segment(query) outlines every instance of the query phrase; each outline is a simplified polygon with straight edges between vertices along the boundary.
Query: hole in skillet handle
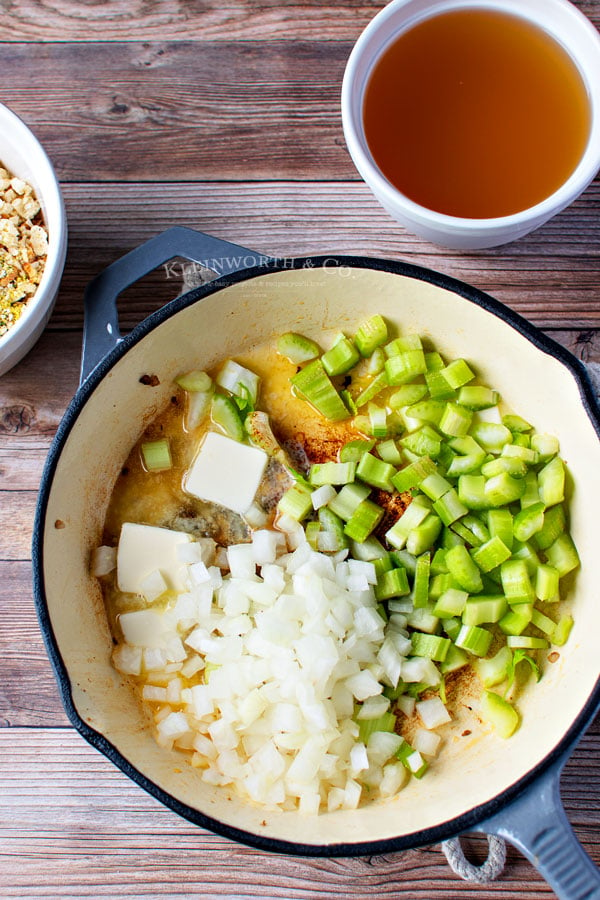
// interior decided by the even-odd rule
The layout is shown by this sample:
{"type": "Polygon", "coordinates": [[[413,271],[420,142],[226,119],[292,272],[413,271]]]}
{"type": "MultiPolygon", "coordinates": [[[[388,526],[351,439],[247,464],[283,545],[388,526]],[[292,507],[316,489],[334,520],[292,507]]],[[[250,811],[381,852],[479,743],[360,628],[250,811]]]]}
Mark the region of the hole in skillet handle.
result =
{"type": "Polygon", "coordinates": [[[84,296],[84,322],[82,360],[80,376],[80,386],[98,365],[122,340],[117,309],[117,298],[123,291],[158,267],[180,257],[214,272],[219,276],[233,273],[265,262],[270,258],[243,247],[185,227],[175,226],[144,243],[110,265],[98,275],[87,285],[84,296]]]}

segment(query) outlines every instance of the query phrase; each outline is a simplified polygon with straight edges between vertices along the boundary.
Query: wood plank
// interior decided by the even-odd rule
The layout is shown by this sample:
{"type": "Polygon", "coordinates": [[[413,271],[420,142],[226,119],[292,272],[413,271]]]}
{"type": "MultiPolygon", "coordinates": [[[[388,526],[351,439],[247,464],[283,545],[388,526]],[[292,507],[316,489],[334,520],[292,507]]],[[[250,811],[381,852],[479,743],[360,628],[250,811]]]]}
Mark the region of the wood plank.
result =
{"type": "MultiPolygon", "coordinates": [[[[498,882],[487,887],[469,885],[451,874],[437,846],[381,856],[319,860],[268,854],[230,842],[182,820],[139,789],[70,730],[0,729],[0,778],[5,813],[0,824],[0,870],[5,898],[58,896],[62,898],[162,896],[176,898],[187,896],[212,897],[328,898],[404,897],[419,900],[464,896],[502,900],[527,900],[553,896],[547,885],[519,853],[510,847],[505,872],[498,882]],[[39,809],[53,810],[40,824],[39,809]]],[[[587,771],[587,808],[573,818],[575,830],[596,863],[600,860],[597,802],[600,780],[596,741],[586,735],[581,748],[596,753],[596,764],[587,771]]]]}
{"type": "Polygon", "coordinates": [[[275,41],[205,44],[200,48],[191,41],[177,41],[150,47],[140,42],[66,43],[40,44],[35,53],[37,70],[53,72],[51,79],[31,79],[31,45],[21,43],[3,45],[3,87],[12,109],[26,121],[44,144],[62,181],[142,180],[155,182],[212,178],[246,180],[265,178],[359,178],[345,149],[341,128],[339,93],[344,67],[352,45],[334,41],[275,41]]]}
{"type": "MultiPolygon", "coordinates": [[[[213,1],[184,3],[173,0],[162,0],[149,4],[138,2],[127,7],[119,3],[86,4],[84,16],[80,2],[65,0],[59,4],[37,0],[21,0],[7,9],[0,26],[0,40],[9,42],[38,40],[53,41],[125,40],[148,41],[180,40],[182,36],[193,41],[252,40],[264,38],[290,39],[353,40],[384,4],[381,0],[351,0],[333,8],[325,3],[293,0],[229,0],[223,4],[213,1]]],[[[598,0],[576,0],[576,5],[593,20],[599,18],[598,0]]]]}
{"type": "MultiPolygon", "coordinates": [[[[317,0],[228,0],[222,3],[211,0],[200,2],[180,2],[176,0],[159,0],[150,4],[140,2],[128,4],[116,3],[86,4],[84,16],[81,4],[70,0],[57,4],[40,0],[20,0],[3,17],[0,27],[0,40],[9,42],[38,40],[47,41],[133,40],[140,41],[192,40],[197,42],[269,39],[285,39],[354,40],[383,4],[383,0],[351,0],[334,8],[317,0]]],[[[594,12],[595,2],[588,4],[594,12]]]]}
{"type": "MultiPolygon", "coordinates": [[[[577,202],[538,231],[505,247],[469,253],[442,249],[411,235],[389,217],[363,183],[345,182],[228,184],[216,183],[63,185],[71,233],[67,264],[57,307],[50,323],[50,329],[80,329],[82,324],[82,299],[85,285],[98,272],[131,249],[172,225],[188,226],[266,254],[286,257],[310,254],[341,254],[386,257],[424,266],[475,285],[500,300],[542,328],[600,328],[600,308],[597,297],[600,274],[600,177],[577,202]]],[[[154,308],[158,308],[180,290],[179,282],[173,280],[173,267],[166,267],[122,294],[123,327],[129,330],[154,308]]]]}

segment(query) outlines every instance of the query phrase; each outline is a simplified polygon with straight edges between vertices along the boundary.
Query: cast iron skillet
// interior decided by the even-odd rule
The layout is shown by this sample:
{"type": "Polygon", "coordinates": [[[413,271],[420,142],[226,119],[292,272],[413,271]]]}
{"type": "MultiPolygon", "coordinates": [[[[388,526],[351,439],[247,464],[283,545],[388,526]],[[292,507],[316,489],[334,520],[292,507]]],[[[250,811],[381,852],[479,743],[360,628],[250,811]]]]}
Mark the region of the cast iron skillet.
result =
{"type": "Polygon", "coordinates": [[[218,821],[179,801],[134,767],[104,736],[81,717],[74,703],[70,679],[53,628],[45,594],[43,539],[49,497],[60,454],[75,423],[94,390],[126,352],[153,329],[180,310],[225,287],[271,272],[320,266],[364,268],[401,275],[445,288],[506,322],[547,355],[552,355],[571,371],[578,383],[583,404],[596,431],[600,436],[600,414],[590,382],[582,364],[560,345],[556,344],[515,313],[482,292],[459,281],[423,268],[389,260],[356,257],[305,257],[290,259],[273,259],[195,231],[177,227],[157,236],[111,265],[88,286],[85,297],[85,321],[80,389],[66,412],[48,456],[40,490],[34,530],[33,563],[35,598],[40,624],[68,716],[80,734],[147,791],[183,817],[223,835],[269,851],[312,856],[341,856],[385,853],[435,843],[464,831],[479,831],[503,836],[523,852],[548,881],[560,899],[583,900],[600,897],[600,874],[575,837],[561,804],[559,786],[561,772],[571,752],[600,708],[600,686],[599,682],[557,745],[537,765],[500,794],[451,821],[389,840],[340,843],[324,846],[304,844],[253,834],[218,821]],[[127,286],[176,256],[206,265],[220,275],[215,281],[184,294],[144,320],[131,334],[121,338],[115,299],[127,286]]]}

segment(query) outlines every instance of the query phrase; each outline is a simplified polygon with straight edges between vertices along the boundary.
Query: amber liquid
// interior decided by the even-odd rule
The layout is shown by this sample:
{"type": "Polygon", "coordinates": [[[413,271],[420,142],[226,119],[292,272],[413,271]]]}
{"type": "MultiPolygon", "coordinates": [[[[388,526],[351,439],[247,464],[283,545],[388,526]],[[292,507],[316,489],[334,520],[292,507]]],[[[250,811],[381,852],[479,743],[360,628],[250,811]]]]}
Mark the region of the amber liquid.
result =
{"type": "Polygon", "coordinates": [[[575,171],[589,136],[591,115],[585,85],[571,58],[555,40],[521,17],[478,8],[446,12],[421,22],[397,38],[377,62],[367,86],[363,112],[366,138],[376,163],[387,179],[410,199],[430,209],[453,216],[483,218],[508,215],[533,206],[553,193],[575,171]]]}

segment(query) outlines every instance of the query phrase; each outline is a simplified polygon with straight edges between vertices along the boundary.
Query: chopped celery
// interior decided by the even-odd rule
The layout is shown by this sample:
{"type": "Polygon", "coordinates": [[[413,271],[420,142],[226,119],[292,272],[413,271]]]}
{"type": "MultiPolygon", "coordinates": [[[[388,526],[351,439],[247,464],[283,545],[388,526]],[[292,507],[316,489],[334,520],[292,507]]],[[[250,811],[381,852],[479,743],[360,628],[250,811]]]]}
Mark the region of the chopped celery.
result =
{"type": "Polygon", "coordinates": [[[473,438],[487,451],[494,452],[500,452],[505,444],[511,443],[513,439],[510,430],[503,425],[498,423],[486,422],[475,422],[472,427],[470,433],[473,438]]]}
{"type": "Polygon", "coordinates": [[[420,456],[428,456],[434,459],[439,455],[442,443],[442,437],[430,426],[427,424],[413,432],[400,439],[401,446],[420,456]]]}
{"type": "Polygon", "coordinates": [[[353,540],[360,542],[364,541],[377,526],[383,517],[384,510],[376,504],[369,500],[363,500],[357,507],[351,516],[348,520],[344,529],[344,533],[353,540]]]}
{"type": "Polygon", "coordinates": [[[392,438],[379,443],[377,446],[377,452],[379,456],[383,461],[392,465],[393,466],[400,466],[402,463],[402,456],[394,440],[392,438]]]}
{"type": "Polygon", "coordinates": [[[450,525],[460,518],[468,513],[467,507],[466,507],[453,487],[434,503],[433,508],[443,522],[446,526],[450,525]]]}
{"type": "Polygon", "coordinates": [[[391,479],[393,485],[400,494],[420,485],[427,476],[437,471],[436,464],[428,456],[424,456],[402,469],[395,475],[391,479]]]}
{"type": "Polygon", "coordinates": [[[425,399],[413,404],[405,409],[405,415],[410,418],[413,418],[428,422],[436,426],[439,424],[445,409],[446,404],[440,401],[429,399],[425,399]]]}
{"type": "Polygon", "coordinates": [[[480,657],[484,657],[488,651],[493,637],[492,633],[481,627],[477,626],[472,626],[463,624],[455,640],[455,645],[460,648],[465,650],[475,656],[480,657]]]}
{"type": "Polygon", "coordinates": [[[562,502],[564,498],[565,478],[565,471],[563,461],[558,457],[554,457],[542,468],[538,474],[538,481],[540,498],[546,507],[550,507],[562,502]]]}
{"type": "Polygon", "coordinates": [[[514,635],[507,635],[507,646],[513,649],[517,648],[532,649],[545,649],[549,647],[549,641],[545,639],[524,635],[512,636],[514,635]]]}
{"type": "Polygon", "coordinates": [[[431,512],[419,525],[410,531],[407,538],[406,549],[415,556],[419,556],[432,547],[440,532],[442,525],[440,518],[431,512]]]}
{"type": "Polygon", "coordinates": [[[537,598],[542,601],[551,602],[559,599],[559,573],[557,569],[548,564],[540,564],[537,568],[536,574],[535,593],[537,598]]]}
{"type": "Polygon", "coordinates": [[[193,370],[176,377],[174,382],[184,390],[190,392],[209,392],[212,388],[212,380],[206,372],[199,370],[193,370]]]}
{"type": "Polygon", "coordinates": [[[415,609],[427,607],[429,600],[429,585],[431,558],[429,553],[425,552],[420,555],[416,561],[413,584],[413,604],[415,609]]]}
{"type": "Polygon", "coordinates": [[[513,432],[521,433],[531,431],[532,429],[532,425],[518,415],[511,414],[503,415],[502,423],[513,432]]]}
{"type": "Polygon", "coordinates": [[[397,410],[415,404],[426,396],[428,392],[427,385],[416,383],[414,384],[407,384],[400,387],[389,396],[389,404],[392,409],[397,410]]]}
{"type": "Polygon", "coordinates": [[[492,724],[499,735],[504,738],[510,737],[518,727],[519,723],[519,715],[513,706],[507,701],[494,692],[486,691],[482,696],[481,710],[483,717],[492,724]]]}
{"type": "Polygon", "coordinates": [[[579,557],[573,541],[571,537],[567,532],[563,532],[546,550],[547,562],[556,569],[561,577],[572,571],[578,567],[580,563],[579,557]]]}
{"type": "Polygon", "coordinates": [[[367,485],[354,482],[355,483],[344,485],[337,495],[328,503],[328,507],[342,519],[346,521],[350,519],[358,507],[369,495],[370,489],[367,485]]]}
{"type": "Polygon", "coordinates": [[[509,611],[499,620],[498,624],[503,633],[507,635],[520,635],[530,623],[532,615],[533,609],[531,605],[526,603],[522,603],[509,611]]]}
{"type": "Polygon", "coordinates": [[[320,359],[316,359],[310,362],[290,379],[293,388],[309,403],[326,418],[332,421],[337,421],[348,418],[349,413],[341,398],[326,372],[320,359]]]}
{"type": "Polygon", "coordinates": [[[444,661],[451,645],[450,639],[439,636],[418,632],[413,632],[411,637],[412,645],[412,654],[416,656],[425,657],[438,662],[444,661]]]}
{"type": "Polygon", "coordinates": [[[552,641],[556,646],[563,646],[567,640],[574,623],[573,618],[569,615],[563,615],[559,620],[554,631],[552,641]]]}
{"type": "Polygon", "coordinates": [[[532,615],[531,624],[533,625],[551,639],[555,630],[556,624],[551,618],[545,615],[538,610],[534,608],[532,615]]]}
{"type": "Polygon", "coordinates": [[[501,683],[507,679],[509,675],[509,671],[513,660],[513,653],[505,644],[492,658],[481,658],[475,661],[474,667],[482,682],[485,688],[489,688],[501,683]]]}
{"type": "Polygon", "coordinates": [[[289,516],[297,521],[301,521],[306,518],[313,509],[311,497],[312,490],[305,485],[300,483],[294,483],[283,495],[278,503],[278,509],[280,513],[289,516]]]}
{"type": "Polygon", "coordinates": [[[313,486],[332,485],[344,485],[353,482],[355,478],[357,467],[355,462],[337,462],[330,461],[324,463],[312,464],[309,474],[309,481],[313,486]]]}
{"type": "Polygon", "coordinates": [[[525,488],[523,480],[515,478],[504,472],[500,474],[488,479],[485,484],[484,493],[490,507],[497,507],[509,504],[517,500],[523,495],[525,488]]]}
{"type": "Polygon", "coordinates": [[[471,553],[472,558],[481,571],[485,573],[489,572],[509,559],[511,555],[511,551],[498,536],[494,536],[485,543],[473,550],[471,553]]]}
{"type": "Polygon", "coordinates": [[[462,615],[469,596],[467,592],[456,588],[449,588],[441,594],[436,603],[433,610],[434,614],[442,618],[448,618],[462,615]]]}
{"type": "Polygon", "coordinates": [[[319,356],[320,352],[319,346],[311,339],[303,335],[292,332],[287,332],[279,337],[277,344],[277,349],[280,354],[285,357],[292,363],[298,365],[312,360],[319,356]]]}
{"type": "Polygon", "coordinates": [[[233,439],[242,442],[245,436],[244,428],[240,413],[237,406],[231,398],[222,394],[214,394],[212,398],[211,409],[211,417],[214,423],[220,426],[227,435],[233,439]]]}
{"type": "Polygon", "coordinates": [[[473,386],[469,385],[460,387],[457,400],[459,404],[473,410],[477,410],[486,409],[497,405],[498,401],[498,393],[490,388],[483,386],[473,386]]]}
{"type": "Polygon", "coordinates": [[[511,604],[532,602],[535,596],[525,561],[513,558],[503,563],[501,569],[502,588],[507,599],[511,604]]]}
{"type": "Polygon", "coordinates": [[[476,593],[482,590],[482,584],[480,572],[472,558],[464,545],[459,544],[448,549],[446,553],[446,564],[451,575],[458,584],[466,591],[470,593],[476,593]]]}
{"type": "Polygon", "coordinates": [[[352,342],[346,336],[342,335],[330,349],[322,355],[321,360],[323,366],[328,375],[332,377],[346,373],[352,369],[358,361],[360,357],[358,351],[352,342]]]}
{"type": "Polygon", "coordinates": [[[354,337],[354,342],[361,356],[368,357],[379,347],[386,342],[388,335],[388,331],[387,324],[381,315],[374,315],[362,323],[358,328],[354,337]]]}
{"type": "Polygon", "coordinates": [[[142,459],[144,467],[148,472],[158,472],[168,470],[172,468],[172,461],[169,441],[166,439],[160,439],[155,441],[143,442],[141,446],[142,459]]]}
{"type": "Polygon", "coordinates": [[[360,408],[372,400],[384,389],[388,386],[387,374],[383,371],[375,376],[369,384],[361,392],[355,399],[354,402],[357,408],[360,408]]]}
{"type": "Polygon", "coordinates": [[[514,535],[517,540],[521,542],[525,542],[535,534],[540,531],[543,526],[544,520],[544,503],[536,503],[522,509],[515,517],[514,522],[514,535]]]}
{"type": "Polygon", "coordinates": [[[487,514],[487,522],[489,531],[491,537],[499,537],[507,548],[512,551],[514,534],[513,529],[513,516],[509,509],[505,508],[490,509],[487,514]]]}
{"type": "Polygon", "coordinates": [[[378,600],[386,600],[395,597],[403,596],[407,595],[410,591],[406,570],[402,568],[392,568],[382,573],[378,579],[378,583],[375,589],[375,595],[378,600]]]}
{"type": "Polygon", "coordinates": [[[542,550],[546,550],[551,546],[561,533],[566,530],[566,517],[563,505],[556,505],[546,510],[544,514],[544,520],[542,528],[533,537],[533,542],[538,549],[542,550]]]}
{"type": "Polygon", "coordinates": [[[503,595],[486,595],[481,594],[470,597],[467,601],[462,616],[463,625],[478,625],[488,623],[496,623],[505,615],[508,609],[508,605],[506,599],[503,595]]]}
{"type": "Polygon", "coordinates": [[[386,355],[381,347],[377,347],[368,360],[367,369],[368,375],[376,375],[384,370],[386,355]]]}
{"type": "Polygon", "coordinates": [[[385,538],[391,546],[397,549],[403,549],[406,543],[409,533],[421,523],[429,514],[429,510],[425,507],[413,502],[409,505],[401,516],[397,521],[386,533],[385,538]]]}
{"type": "Polygon", "coordinates": [[[417,376],[425,373],[427,369],[424,353],[422,349],[415,349],[413,350],[405,350],[396,355],[390,357],[385,364],[385,368],[390,386],[401,385],[413,380],[417,376]]]}
{"type": "Polygon", "coordinates": [[[341,447],[339,454],[339,458],[341,463],[350,462],[358,462],[363,454],[370,451],[375,447],[376,441],[374,440],[357,439],[348,442],[341,447]]]}
{"type": "Polygon", "coordinates": [[[462,387],[476,377],[465,360],[459,357],[441,370],[441,373],[450,386],[454,389],[462,387]]]}
{"type": "Polygon", "coordinates": [[[444,434],[453,437],[461,437],[466,436],[471,425],[473,415],[472,411],[459,405],[458,403],[448,402],[441,417],[439,424],[440,431],[444,434]]]}
{"type": "Polygon", "coordinates": [[[372,486],[386,491],[391,492],[393,488],[391,480],[396,473],[394,466],[379,459],[370,453],[365,453],[361,457],[356,468],[356,476],[362,481],[372,486]]]}
{"type": "Polygon", "coordinates": [[[432,399],[441,400],[450,400],[456,396],[456,392],[447,381],[443,374],[443,370],[426,371],[425,378],[426,384],[432,399]]]}
{"type": "Polygon", "coordinates": [[[392,733],[395,731],[396,719],[395,715],[391,712],[387,712],[375,719],[361,719],[357,721],[359,728],[359,740],[366,744],[373,733],[380,732],[392,733]]]}
{"type": "Polygon", "coordinates": [[[368,405],[368,415],[370,426],[370,433],[376,438],[386,438],[388,435],[388,430],[387,419],[388,415],[385,407],[381,407],[371,402],[368,405]]]}

